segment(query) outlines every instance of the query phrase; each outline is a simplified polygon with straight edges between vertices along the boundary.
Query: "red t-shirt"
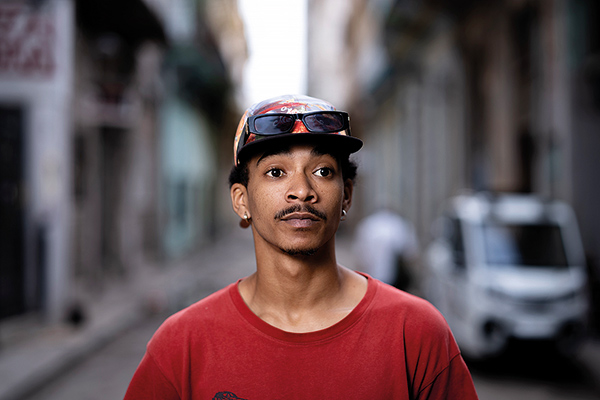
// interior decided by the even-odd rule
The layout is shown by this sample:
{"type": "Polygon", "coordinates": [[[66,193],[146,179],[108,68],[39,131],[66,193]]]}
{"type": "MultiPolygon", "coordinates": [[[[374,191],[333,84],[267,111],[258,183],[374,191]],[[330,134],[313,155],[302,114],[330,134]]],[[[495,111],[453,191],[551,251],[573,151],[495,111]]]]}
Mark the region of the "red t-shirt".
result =
{"type": "Polygon", "coordinates": [[[138,399],[238,399],[255,400],[298,399],[478,399],[471,377],[445,320],[430,303],[368,277],[368,290],[363,299],[348,316],[338,323],[323,330],[306,333],[290,333],[271,326],[255,315],[243,301],[235,283],[168,318],[154,335],[126,393],[125,400],[138,399]]]}

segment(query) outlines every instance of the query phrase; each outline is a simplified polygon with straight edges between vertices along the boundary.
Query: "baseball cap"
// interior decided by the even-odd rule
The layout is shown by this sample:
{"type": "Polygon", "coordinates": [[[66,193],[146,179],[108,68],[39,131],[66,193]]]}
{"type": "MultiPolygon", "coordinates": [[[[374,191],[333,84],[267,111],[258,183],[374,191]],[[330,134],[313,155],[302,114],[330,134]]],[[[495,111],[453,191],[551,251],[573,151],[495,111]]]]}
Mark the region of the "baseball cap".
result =
{"type": "Polygon", "coordinates": [[[283,95],[259,102],[248,108],[242,116],[238,125],[234,141],[234,165],[238,164],[241,157],[249,151],[267,143],[273,144],[277,141],[304,138],[327,141],[341,150],[349,154],[358,151],[364,143],[359,139],[352,136],[350,132],[349,117],[347,113],[336,109],[333,105],[326,101],[312,97],[301,95],[283,95]]]}

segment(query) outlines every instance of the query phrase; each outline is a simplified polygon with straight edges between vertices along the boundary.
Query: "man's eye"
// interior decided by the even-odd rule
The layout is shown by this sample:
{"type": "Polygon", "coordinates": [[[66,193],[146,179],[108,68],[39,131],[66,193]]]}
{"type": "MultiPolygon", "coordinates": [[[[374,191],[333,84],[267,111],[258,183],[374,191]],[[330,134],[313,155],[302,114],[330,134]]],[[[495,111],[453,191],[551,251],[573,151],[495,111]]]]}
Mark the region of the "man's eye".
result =
{"type": "Polygon", "coordinates": [[[283,171],[281,169],[277,168],[273,168],[268,171],[267,170],[267,175],[271,177],[276,178],[280,177],[283,175],[283,171]]]}
{"type": "Polygon", "coordinates": [[[330,168],[324,167],[323,168],[319,168],[315,173],[317,175],[323,177],[327,177],[331,175],[332,174],[332,170],[330,168]]]}

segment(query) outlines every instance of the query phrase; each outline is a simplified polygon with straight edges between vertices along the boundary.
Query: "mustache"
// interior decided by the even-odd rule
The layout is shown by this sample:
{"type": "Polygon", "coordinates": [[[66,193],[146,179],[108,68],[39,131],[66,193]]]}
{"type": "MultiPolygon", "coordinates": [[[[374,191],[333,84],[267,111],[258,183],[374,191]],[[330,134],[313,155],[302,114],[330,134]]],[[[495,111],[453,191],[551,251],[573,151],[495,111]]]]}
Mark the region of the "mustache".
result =
{"type": "Polygon", "coordinates": [[[297,212],[304,212],[312,214],[317,217],[325,221],[327,217],[324,213],[309,205],[304,205],[296,204],[280,211],[275,214],[275,219],[280,219],[290,214],[297,212]]]}

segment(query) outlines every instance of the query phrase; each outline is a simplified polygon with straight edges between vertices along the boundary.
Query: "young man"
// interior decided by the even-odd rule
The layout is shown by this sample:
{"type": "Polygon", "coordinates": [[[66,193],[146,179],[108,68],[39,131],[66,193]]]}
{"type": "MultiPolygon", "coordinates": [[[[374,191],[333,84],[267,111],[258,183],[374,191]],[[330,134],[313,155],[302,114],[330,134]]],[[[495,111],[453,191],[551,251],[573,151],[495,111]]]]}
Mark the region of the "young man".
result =
{"type": "Polygon", "coordinates": [[[425,301],[337,264],[335,250],[335,233],[350,208],[356,167],[349,159],[350,154],[359,150],[363,143],[350,135],[349,117],[324,101],[304,96],[281,96],[250,107],[240,120],[234,144],[234,167],[230,176],[232,206],[244,227],[252,227],[257,271],[169,318],[154,335],[128,389],[125,399],[318,399],[477,399],[473,383],[446,322],[432,306],[425,301]]]}

